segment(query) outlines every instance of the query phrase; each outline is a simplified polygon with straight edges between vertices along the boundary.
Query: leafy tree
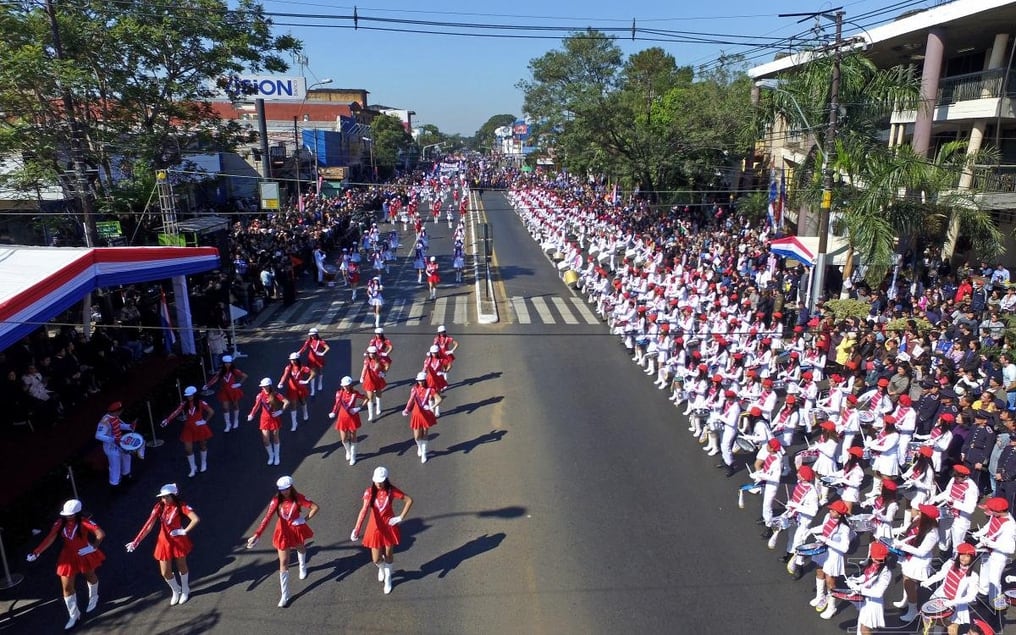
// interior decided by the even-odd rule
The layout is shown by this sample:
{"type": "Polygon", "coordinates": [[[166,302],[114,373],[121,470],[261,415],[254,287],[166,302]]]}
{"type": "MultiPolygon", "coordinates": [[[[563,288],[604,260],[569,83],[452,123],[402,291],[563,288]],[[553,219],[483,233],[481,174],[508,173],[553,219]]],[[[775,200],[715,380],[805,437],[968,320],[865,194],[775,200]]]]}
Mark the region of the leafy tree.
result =
{"type": "Polygon", "coordinates": [[[530,61],[531,78],[518,84],[525,94],[524,111],[536,121],[535,131],[542,144],[554,147],[554,153],[570,171],[610,174],[627,186],[636,186],[656,199],[675,189],[699,190],[717,187],[723,181],[726,159],[749,112],[747,104],[749,81],[724,67],[709,76],[695,78],[692,69],[679,66],[673,57],[658,47],[645,49],[624,60],[613,39],[591,29],[565,38],[562,48],[530,61]]]}
{"type": "Polygon", "coordinates": [[[474,144],[474,149],[479,150],[488,149],[494,145],[495,141],[495,136],[494,131],[498,128],[510,125],[518,118],[514,115],[510,114],[499,114],[491,117],[477,130],[473,138],[474,144]]]}
{"type": "Polygon", "coordinates": [[[409,151],[415,145],[412,137],[405,129],[401,121],[398,117],[386,115],[379,115],[371,121],[371,142],[373,146],[373,160],[381,173],[391,173],[399,163],[401,154],[409,151]]]}
{"type": "Polygon", "coordinates": [[[288,67],[282,55],[300,50],[300,43],[289,36],[273,36],[262,6],[253,0],[180,0],[171,4],[128,0],[121,2],[82,0],[46,4],[25,0],[0,3],[0,27],[6,36],[0,42],[0,110],[7,114],[0,124],[0,155],[23,156],[25,168],[5,179],[15,184],[27,180],[61,181],[69,193],[75,190],[69,170],[72,141],[69,114],[76,119],[81,151],[90,172],[89,190],[83,199],[105,201],[113,196],[119,175],[178,165],[186,151],[231,149],[245,133],[237,124],[220,121],[209,105],[219,79],[244,71],[282,72],[288,67]]]}

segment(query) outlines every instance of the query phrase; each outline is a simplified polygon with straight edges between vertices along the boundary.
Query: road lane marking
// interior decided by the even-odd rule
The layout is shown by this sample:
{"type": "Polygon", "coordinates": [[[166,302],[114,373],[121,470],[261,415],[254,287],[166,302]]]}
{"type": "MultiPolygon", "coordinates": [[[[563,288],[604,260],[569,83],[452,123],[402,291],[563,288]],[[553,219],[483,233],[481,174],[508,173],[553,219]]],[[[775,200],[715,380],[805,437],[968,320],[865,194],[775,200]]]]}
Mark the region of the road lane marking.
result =
{"type": "Polygon", "coordinates": [[[553,315],[545,299],[538,296],[538,297],[529,298],[541,320],[546,324],[554,324],[555,322],[553,315]]]}
{"type": "Polygon", "coordinates": [[[515,296],[511,298],[512,306],[516,316],[516,320],[521,324],[531,324],[531,319],[530,314],[526,305],[524,298],[515,296]]]}
{"type": "Polygon", "coordinates": [[[565,299],[555,296],[550,299],[560,314],[564,323],[569,325],[578,324],[579,320],[573,315],[569,309],[565,299]]]}
{"type": "Polygon", "coordinates": [[[574,297],[570,299],[576,310],[585,320],[588,324],[600,324],[600,321],[596,315],[586,304],[581,298],[574,297]]]}

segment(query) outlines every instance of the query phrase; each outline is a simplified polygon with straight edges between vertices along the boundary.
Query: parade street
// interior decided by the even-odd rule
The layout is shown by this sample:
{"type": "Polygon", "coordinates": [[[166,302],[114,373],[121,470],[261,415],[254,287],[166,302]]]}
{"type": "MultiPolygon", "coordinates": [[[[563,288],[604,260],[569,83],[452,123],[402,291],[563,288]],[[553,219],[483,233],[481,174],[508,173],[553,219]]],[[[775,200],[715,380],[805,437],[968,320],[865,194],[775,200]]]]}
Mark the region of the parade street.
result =
{"type": "MultiPolygon", "coordinates": [[[[814,585],[811,567],[797,583],[787,575],[776,551],[767,550],[756,523],[760,499],[750,496],[745,509],[737,509],[737,488],[749,480],[743,471],[728,479],[687,432],[685,419],[641,371],[605,325],[589,317],[499,193],[487,192],[482,201],[494,246],[499,323],[478,324],[473,284],[456,285],[450,268],[450,231],[445,223],[427,225],[443,274],[437,302],[426,302],[426,286],[416,286],[408,234],[390,273],[385,275],[384,329],[394,346],[381,418],[360,428],[358,463],[350,467],[328,414],[341,376],[358,377],[373,324],[359,295],[354,306],[343,288],[316,287],[307,279],[294,307],[268,307],[266,316],[242,331],[240,369],[248,373],[239,430],[223,434],[221,412],[214,417],[208,471],[189,479],[175,424],[161,432],[167,444],[151,452],[128,493],[93,511],[106,536],[100,607],[75,627],[80,632],[193,633],[574,633],[669,632],[836,633],[855,623],[856,610],[848,606],[826,623],[807,605],[814,585]],[[323,390],[310,404],[310,419],[290,433],[288,415],[283,418],[280,466],[267,466],[256,425],[245,421],[261,376],[277,382],[289,353],[298,350],[312,326],[330,343],[323,390]],[[173,607],[152,557],[153,537],[129,555],[123,550],[147,517],[161,484],[174,481],[201,518],[189,558],[192,595],[186,604],[173,607]],[[275,480],[286,473],[322,511],[313,518],[307,580],[291,579],[289,607],[279,608],[278,560],[267,534],[253,550],[243,548],[276,491],[275,480]],[[384,596],[367,550],[349,540],[365,489],[378,465],[387,466],[393,483],[414,498],[394,558],[393,593],[384,596]],[[439,323],[460,343],[438,424],[431,430],[429,462],[421,465],[402,409],[439,323]],[[403,309],[396,320],[388,312],[396,304],[403,309]]],[[[57,633],[66,619],[52,574],[52,550],[30,566],[17,554],[17,569],[28,574],[7,625],[20,633],[57,633]]]]}

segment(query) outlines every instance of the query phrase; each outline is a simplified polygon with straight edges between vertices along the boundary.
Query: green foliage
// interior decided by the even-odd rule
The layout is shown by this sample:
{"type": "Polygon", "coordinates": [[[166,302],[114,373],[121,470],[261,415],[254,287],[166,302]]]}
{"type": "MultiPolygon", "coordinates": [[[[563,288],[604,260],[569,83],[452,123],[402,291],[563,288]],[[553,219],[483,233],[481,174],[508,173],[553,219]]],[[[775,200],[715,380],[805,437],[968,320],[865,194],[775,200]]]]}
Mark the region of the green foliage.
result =
{"type": "Polygon", "coordinates": [[[371,137],[373,145],[373,160],[379,168],[393,169],[399,162],[400,152],[408,151],[413,144],[412,136],[406,132],[400,119],[394,116],[381,115],[374,118],[371,123],[371,137]]]}
{"type": "Polygon", "coordinates": [[[886,330],[892,333],[899,334],[909,327],[910,322],[916,323],[916,332],[923,335],[932,330],[933,326],[926,318],[896,318],[886,323],[886,330]]]}
{"type": "Polygon", "coordinates": [[[283,56],[299,50],[301,43],[289,36],[274,36],[262,6],[252,0],[180,0],[171,4],[127,0],[123,2],[78,1],[54,3],[64,59],[58,59],[49,19],[41,3],[0,3],[0,107],[7,116],[0,120],[0,155],[25,157],[23,169],[3,180],[14,185],[37,179],[65,178],[71,142],[63,97],[67,98],[79,123],[86,163],[101,176],[91,181],[99,199],[109,198],[113,175],[176,165],[186,151],[231,149],[246,133],[239,126],[221,121],[208,105],[218,77],[246,71],[282,72],[287,66],[283,56]]]}
{"type": "Polygon", "coordinates": [[[720,187],[730,174],[728,157],[736,147],[743,120],[748,119],[750,81],[724,67],[707,76],[696,78],[691,68],[679,66],[674,58],[659,47],[649,48],[624,59],[614,39],[596,31],[590,30],[565,38],[562,48],[530,61],[531,79],[518,82],[525,95],[524,112],[538,122],[541,145],[553,148],[554,157],[573,173],[587,172],[613,175],[626,189],[636,186],[658,199],[661,191],[714,189],[720,187]]]}
{"type": "Polygon", "coordinates": [[[832,312],[837,321],[850,317],[860,320],[864,320],[869,313],[871,308],[870,304],[866,301],[853,299],[833,299],[825,302],[823,306],[825,310],[832,312]]]}
{"type": "Polygon", "coordinates": [[[514,114],[499,114],[491,117],[477,130],[473,138],[474,149],[479,150],[489,149],[494,145],[495,141],[494,131],[499,127],[511,125],[517,118],[514,114]]]}

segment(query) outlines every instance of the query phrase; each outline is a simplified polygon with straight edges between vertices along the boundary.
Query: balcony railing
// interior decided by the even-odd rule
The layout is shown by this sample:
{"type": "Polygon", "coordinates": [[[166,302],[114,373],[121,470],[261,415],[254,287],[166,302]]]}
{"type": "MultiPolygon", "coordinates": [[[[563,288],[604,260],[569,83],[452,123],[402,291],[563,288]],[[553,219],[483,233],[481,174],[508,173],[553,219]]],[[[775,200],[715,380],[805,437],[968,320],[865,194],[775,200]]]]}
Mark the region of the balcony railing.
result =
{"type": "Polygon", "coordinates": [[[1008,82],[1004,81],[1006,77],[1006,69],[995,69],[986,71],[946,77],[940,80],[937,99],[937,104],[950,104],[963,101],[1001,97],[1004,83],[1006,95],[1010,97],[1016,96],[1016,71],[1010,71],[1008,82]]]}
{"type": "Polygon", "coordinates": [[[1007,164],[994,166],[978,166],[974,167],[973,189],[988,193],[1016,193],[1016,165],[1007,164]]]}

